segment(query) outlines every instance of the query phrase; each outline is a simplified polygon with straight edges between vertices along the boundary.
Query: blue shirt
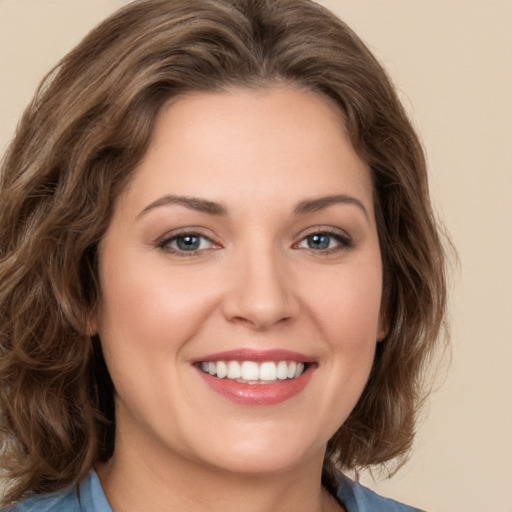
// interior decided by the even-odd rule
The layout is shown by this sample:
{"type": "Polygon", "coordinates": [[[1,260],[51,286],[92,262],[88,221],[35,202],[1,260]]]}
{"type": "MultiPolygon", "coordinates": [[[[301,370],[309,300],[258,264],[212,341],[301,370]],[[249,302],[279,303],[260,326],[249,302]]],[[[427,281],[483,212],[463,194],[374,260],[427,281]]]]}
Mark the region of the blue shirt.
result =
{"type": "MultiPolygon", "coordinates": [[[[50,494],[38,495],[28,498],[14,506],[5,510],[4,512],[113,512],[107,501],[96,473],[92,471],[80,484],[78,493],[74,486],[50,494]]],[[[381,497],[362,486],[347,479],[342,479],[338,490],[337,495],[344,505],[348,512],[420,512],[419,510],[399,503],[393,500],[381,497]]]]}

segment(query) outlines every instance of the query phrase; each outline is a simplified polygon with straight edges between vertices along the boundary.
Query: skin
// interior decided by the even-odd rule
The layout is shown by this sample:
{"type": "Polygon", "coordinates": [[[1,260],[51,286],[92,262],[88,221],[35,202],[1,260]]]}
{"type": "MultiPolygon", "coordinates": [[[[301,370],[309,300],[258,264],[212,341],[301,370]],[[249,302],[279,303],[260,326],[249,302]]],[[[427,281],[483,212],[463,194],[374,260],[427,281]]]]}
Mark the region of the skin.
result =
{"type": "Polygon", "coordinates": [[[385,335],[380,320],[382,277],[381,258],[372,202],[372,185],[368,168],[353,149],[338,113],[328,100],[307,91],[279,85],[270,88],[193,94],[173,101],[160,112],[148,152],[116,204],[112,221],[100,245],[100,276],[103,298],[96,325],[116,391],[116,445],[112,460],[96,469],[114,512],[142,510],[297,511],[342,510],[319,484],[326,442],[349,415],[367,383],[377,341],[385,335]],[[315,368],[305,388],[293,398],[274,405],[254,406],[236,404],[210,389],[193,363],[209,354],[238,348],[294,350],[315,359],[315,368]],[[161,199],[171,194],[213,201],[226,210],[222,216],[161,199]],[[328,202],[316,211],[295,212],[299,203],[333,195],[350,196],[350,201],[328,202]],[[199,249],[187,252],[179,251],[177,232],[201,234],[199,249]],[[329,232],[327,249],[310,246],[311,234],[329,232]],[[335,237],[351,240],[348,247],[335,237]]]}

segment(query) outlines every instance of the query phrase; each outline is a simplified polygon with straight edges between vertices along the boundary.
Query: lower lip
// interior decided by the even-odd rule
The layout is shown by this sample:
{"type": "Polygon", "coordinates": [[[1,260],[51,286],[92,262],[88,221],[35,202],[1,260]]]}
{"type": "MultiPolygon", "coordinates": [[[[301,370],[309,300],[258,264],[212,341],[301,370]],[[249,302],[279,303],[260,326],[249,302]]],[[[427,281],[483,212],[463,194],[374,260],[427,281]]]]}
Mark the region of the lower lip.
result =
{"type": "Polygon", "coordinates": [[[226,378],[221,379],[204,372],[199,369],[197,370],[206,383],[216,392],[233,402],[237,404],[246,405],[273,405],[281,403],[292,398],[300,393],[307,384],[314,370],[314,365],[310,365],[298,378],[293,379],[277,380],[267,384],[248,384],[242,383],[226,378]]]}

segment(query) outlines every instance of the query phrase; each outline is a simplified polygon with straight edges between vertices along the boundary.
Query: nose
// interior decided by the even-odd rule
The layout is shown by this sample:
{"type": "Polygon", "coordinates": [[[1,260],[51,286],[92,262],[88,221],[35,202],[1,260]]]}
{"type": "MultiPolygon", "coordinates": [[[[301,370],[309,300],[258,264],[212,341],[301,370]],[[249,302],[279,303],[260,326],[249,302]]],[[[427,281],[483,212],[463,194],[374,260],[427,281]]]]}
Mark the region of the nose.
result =
{"type": "Polygon", "coordinates": [[[296,294],[292,269],[284,256],[278,255],[276,250],[270,249],[254,252],[248,251],[241,255],[234,261],[226,278],[226,290],[223,301],[223,314],[228,321],[244,324],[256,330],[265,330],[289,322],[298,316],[300,304],[296,294]]]}

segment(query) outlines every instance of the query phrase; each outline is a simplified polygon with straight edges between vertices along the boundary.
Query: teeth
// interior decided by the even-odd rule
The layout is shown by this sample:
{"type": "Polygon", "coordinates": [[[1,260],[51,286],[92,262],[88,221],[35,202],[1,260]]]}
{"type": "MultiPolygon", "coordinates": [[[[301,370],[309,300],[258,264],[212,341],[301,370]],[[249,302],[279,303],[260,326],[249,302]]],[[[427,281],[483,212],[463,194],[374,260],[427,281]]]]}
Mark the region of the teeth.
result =
{"type": "Polygon", "coordinates": [[[288,377],[288,364],[284,361],[280,361],[277,366],[277,378],[281,380],[287,379],[288,377]]]}
{"type": "MultiPolygon", "coordinates": [[[[230,379],[238,379],[242,377],[240,364],[236,361],[229,361],[227,364],[227,377],[230,379]]],[[[217,363],[212,363],[215,364],[217,363]]]]}
{"type": "Polygon", "coordinates": [[[277,371],[276,364],[273,362],[266,362],[260,365],[260,380],[269,381],[273,381],[277,379],[277,371]]]}
{"type": "Polygon", "coordinates": [[[217,377],[222,378],[226,377],[228,373],[228,369],[226,363],[222,361],[218,361],[216,367],[216,373],[217,377]]]}
{"type": "Polygon", "coordinates": [[[258,363],[251,361],[244,361],[241,366],[242,379],[246,381],[255,381],[259,380],[259,368],[258,363]]]}
{"type": "Polygon", "coordinates": [[[199,365],[202,371],[218,378],[226,378],[243,382],[255,382],[259,381],[268,382],[279,380],[298,378],[304,372],[305,364],[292,361],[267,362],[259,363],[252,361],[218,361],[214,362],[203,362],[199,365]]]}

